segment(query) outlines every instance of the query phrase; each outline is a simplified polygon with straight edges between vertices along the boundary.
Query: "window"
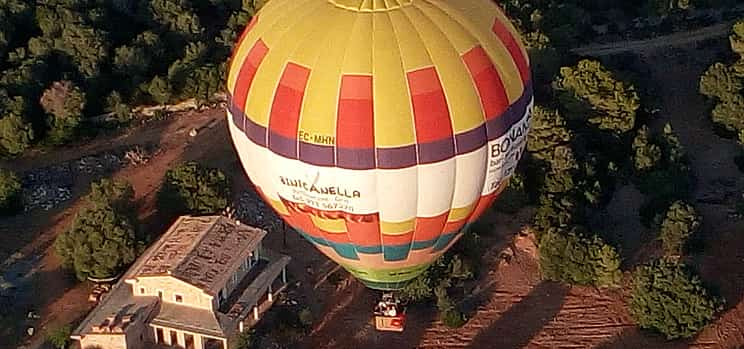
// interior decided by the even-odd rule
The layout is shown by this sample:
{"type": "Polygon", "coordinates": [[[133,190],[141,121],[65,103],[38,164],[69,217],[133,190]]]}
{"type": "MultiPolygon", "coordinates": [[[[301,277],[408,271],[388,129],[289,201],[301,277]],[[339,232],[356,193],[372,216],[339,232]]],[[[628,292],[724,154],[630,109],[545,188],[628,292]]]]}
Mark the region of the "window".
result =
{"type": "Polygon", "coordinates": [[[175,293],[174,298],[175,302],[180,303],[184,302],[183,301],[183,299],[182,295],[176,294],[175,293]]]}
{"type": "Polygon", "coordinates": [[[146,291],[144,287],[142,287],[138,290],[140,290],[140,294],[145,294],[146,291]]]}

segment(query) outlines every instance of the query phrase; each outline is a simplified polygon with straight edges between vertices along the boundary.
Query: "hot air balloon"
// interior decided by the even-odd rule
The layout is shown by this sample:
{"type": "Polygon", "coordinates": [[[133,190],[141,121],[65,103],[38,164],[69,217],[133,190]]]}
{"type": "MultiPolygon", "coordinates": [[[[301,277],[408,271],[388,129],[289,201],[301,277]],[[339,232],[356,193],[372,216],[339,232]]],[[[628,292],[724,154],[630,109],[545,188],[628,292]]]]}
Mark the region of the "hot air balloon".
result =
{"type": "Polygon", "coordinates": [[[466,229],[490,206],[509,181],[525,147],[533,102],[528,56],[516,30],[493,0],[271,0],[254,16],[237,43],[228,71],[228,121],[231,137],[244,169],[261,196],[292,228],[371,289],[396,291],[421,273],[452,246],[466,229]]]}

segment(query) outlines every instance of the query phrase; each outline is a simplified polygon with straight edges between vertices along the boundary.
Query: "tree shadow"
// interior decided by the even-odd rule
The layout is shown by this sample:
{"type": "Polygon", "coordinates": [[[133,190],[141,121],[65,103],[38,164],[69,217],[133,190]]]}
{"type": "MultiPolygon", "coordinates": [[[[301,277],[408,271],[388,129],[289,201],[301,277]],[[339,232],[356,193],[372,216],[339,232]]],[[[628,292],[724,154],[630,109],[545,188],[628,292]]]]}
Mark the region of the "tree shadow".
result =
{"type": "Polygon", "coordinates": [[[554,282],[542,282],[531,290],[528,295],[501,315],[499,319],[486,328],[482,329],[470,344],[469,348],[521,348],[527,345],[530,341],[546,324],[550,322],[561,309],[568,291],[566,287],[554,282]]]}
{"type": "Polygon", "coordinates": [[[682,349],[690,347],[690,341],[667,341],[660,335],[644,331],[636,327],[628,327],[620,333],[609,340],[597,346],[597,349],[618,349],[641,348],[668,349],[682,349]]]}

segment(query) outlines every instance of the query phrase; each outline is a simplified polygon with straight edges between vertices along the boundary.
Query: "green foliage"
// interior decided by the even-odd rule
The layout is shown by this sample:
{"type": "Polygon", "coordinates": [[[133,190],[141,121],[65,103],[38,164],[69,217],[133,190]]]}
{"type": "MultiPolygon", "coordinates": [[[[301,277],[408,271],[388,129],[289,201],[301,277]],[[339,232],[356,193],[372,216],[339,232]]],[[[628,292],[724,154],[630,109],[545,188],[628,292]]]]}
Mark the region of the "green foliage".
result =
{"type": "Polygon", "coordinates": [[[648,127],[644,125],[638,130],[637,134],[632,143],[634,169],[640,173],[643,173],[657,167],[662,158],[662,149],[657,145],[652,143],[650,137],[648,127]]]}
{"type": "Polygon", "coordinates": [[[158,199],[159,209],[177,214],[211,214],[222,211],[227,205],[230,195],[230,186],[227,178],[220,170],[203,167],[195,162],[188,162],[167,171],[158,199]]]}
{"type": "Polygon", "coordinates": [[[733,25],[732,29],[732,33],[730,36],[730,44],[733,52],[737,53],[744,61],[744,18],[733,25]]]}
{"type": "Polygon", "coordinates": [[[724,101],[729,101],[739,94],[744,84],[740,77],[736,76],[733,68],[722,63],[718,62],[710,66],[706,72],[700,77],[699,89],[700,93],[708,97],[724,101]]]}
{"type": "Polygon", "coordinates": [[[633,283],[631,296],[629,302],[630,313],[641,328],[657,331],[665,335],[668,339],[687,338],[693,337],[704,327],[714,319],[716,312],[720,310],[721,300],[711,296],[703,286],[699,277],[691,273],[682,263],[668,260],[659,260],[639,268],[633,273],[633,283]]]}
{"type": "Polygon", "coordinates": [[[40,103],[44,110],[51,115],[50,123],[50,129],[48,133],[49,140],[53,143],[58,144],[63,143],[72,139],[82,118],[82,113],[85,106],[85,95],[79,88],[69,81],[60,81],[52,84],[44,93],[41,98],[40,103]]]}
{"type": "Polygon", "coordinates": [[[555,86],[562,104],[574,117],[585,116],[590,124],[596,125],[599,129],[611,131],[620,134],[633,130],[635,123],[636,113],[640,105],[640,99],[633,86],[617,80],[614,75],[597,61],[587,60],[582,60],[574,67],[563,67],[560,71],[560,76],[556,82],[555,86]]]}
{"type": "Polygon", "coordinates": [[[171,98],[171,94],[172,88],[168,81],[156,75],[150,82],[147,87],[147,92],[153,101],[159,104],[166,104],[171,98]]]}
{"type": "Polygon", "coordinates": [[[0,118],[0,155],[7,156],[15,156],[20,154],[29,147],[34,137],[33,129],[29,123],[25,122],[22,116],[13,114],[6,114],[0,118]]]}
{"type": "Polygon", "coordinates": [[[239,334],[234,345],[234,348],[239,349],[252,349],[257,348],[260,341],[256,334],[254,330],[249,330],[243,332],[239,334]]]}
{"type": "Polygon", "coordinates": [[[596,235],[586,236],[574,229],[569,231],[562,231],[558,229],[551,229],[540,234],[539,247],[539,258],[541,271],[545,279],[579,285],[614,286],[619,283],[621,276],[619,255],[613,247],[606,244],[596,235]]]}
{"type": "Polygon", "coordinates": [[[438,259],[428,268],[421,275],[407,283],[403,289],[399,291],[398,296],[403,300],[409,302],[422,302],[430,300],[435,295],[434,290],[438,287],[448,288],[463,282],[474,278],[476,274],[476,264],[480,259],[480,246],[478,237],[469,232],[462,237],[458,243],[443,256],[438,259]]]}
{"type": "Polygon", "coordinates": [[[510,178],[507,188],[499,195],[499,197],[494,204],[494,208],[500,212],[509,213],[515,213],[530,203],[530,198],[525,186],[525,179],[521,174],[517,173],[510,178]]]}
{"type": "Polygon", "coordinates": [[[199,36],[204,33],[204,29],[201,24],[198,15],[194,12],[193,7],[191,2],[187,0],[153,0],[145,2],[147,5],[147,15],[153,21],[160,24],[169,30],[183,35],[190,38],[199,36]]]}
{"type": "Polygon", "coordinates": [[[539,203],[537,209],[534,220],[534,224],[538,233],[542,231],[546,231],[552,228],[557,228],[566,229],[576,224],[581,222],[583,208],[576,203],[576,201],[567,196],[547,194],[543,194],[539,199],[539,203]]]}
{"type": "Polygon", "coordinates": [[[451,328],[458,328],[463,326],[467,321],[467,320],[463,313],[457,309],[455,305],[450,298],[445,287],[440,286],[435,288],[435,292],[437,299],[437,306],[442,323],[451,328]]]}
{"type": "Polygon", "coordinates": [[[676,201],[668,209],[664,220],[661,225],[661,230],[660,235],[666,255],[673,256],[678,256],[682,254],[685,243],[689,237],[696,233],[700,226],[702,217],[698,215],[694,208],[690,205],[681,201],[676,201]]]}
{"type": "Polygon", "coordinates": [[[92,185],[91,194],[85,199],[89,204],[77,213],[70,229],[59,235],[54,244],[55,249],[66,267],[74,270],[77,278],[84,281],[87,277],[106,278],[114,276],[136,259],[140,247],[137,236],[137,222],[133,215],[133,192],[131,186],[125,183],[104,180],[92,185]]]}
{"type": "Polygon", "coordinates": [[[49,343],[56,348],[61,349],[66,349],[70,341],[70,337],[73,329],[71,325],[65,325],[52,330],[47,333],[46,338],[49,343]]]}
{"type": "Polygon", "coordinates": [[[190,96],[196,99],[199,104],[202,104],[211,100],[215,94],[222,89],[222,74],[218,66],[208,65],[191,71],[184,85],[182,94],[186,96],[190,96]]]}
{"type": "Polygon", "coordinates": [[[298,314],[298,319],[301,325],[306,328],[310,328],[312,326],[313,322],[313,315],[310,309],[308,308],[302,308],[298,314]]]}
{"type": "Polygon", "coordinates": [[[571,132],[567,127],[565,121],[558,111],[549,109],[539,106],[535,106],[533,110],[530,133],[528,135],[527,150],[534,158],[552,163],[555,156],[555,149],[560,146],[564,146],[568,145],[573,136],[571,132]]]}
{"type": "Polygon", "coordinates": [[[12,215],[22,208],[22,187],[19,178],[11,171],[0,168],[0,216],[7,215],[12,215]]]}

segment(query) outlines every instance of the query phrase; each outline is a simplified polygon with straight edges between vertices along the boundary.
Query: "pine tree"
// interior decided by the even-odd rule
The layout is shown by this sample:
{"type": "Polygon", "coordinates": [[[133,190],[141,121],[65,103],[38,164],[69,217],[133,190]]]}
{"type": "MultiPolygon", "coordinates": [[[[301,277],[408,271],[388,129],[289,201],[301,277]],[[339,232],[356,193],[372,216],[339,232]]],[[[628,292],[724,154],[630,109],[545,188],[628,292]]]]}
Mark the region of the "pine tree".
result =
{"type": "Polygon", "coordinates": [[[557,90],[563,106],[568,109],[568,112],[576,116],[587,115],[587,121],[601,129],[620,134],[633,130],[635,123],[636,113],[640,105],[640,99],[633,86],[627,84],[615,79],[614,75],[597,61],[587,60],[582,60],[574,67],[563,67],[560,71],[560,76],[555,84],[557,90]]]}
{"type": "Polygon", "coordinates": [[[701,224],[701,218],[692,206],[682,201],[675,201],[669,208],[661,225],[660,238],[663,244],[666,255],[671,256],[678,256],[682,254],[684,246],[688,238],[697,232],[701,224]]]}
{"type": "Polygon", "coordinates": [[[633,283],[629,305],[630,313],[641,328],[657,331],[665,335],[668,339],[689,338],[694,336],[714,319],[717,311],[721,310],[721,300],[711,296],[703,286],[699,276],[692,274],[681,262],[666,260],[659,260],[652,263],[638,268],[633,275],[633,283]]]}
{"type": "Polygon", "coordinates": [[[638,172],[642,173],[650,170],[658,166],[662,156],[661,148],[657,145],[652,143],[650,137],[648,127],[644,125],[639,129],[633,142],[632,147],[634,153],[633,157],[634,167],[638,172]]]}
{"type": "Polygon", "coordinates": [[[211,214],[222,211],[227,205],[230,195],[230,188],[228,178],[219,169],[205,168],[195,162],[188,162],[167,171],[158,198],[159,208],[167,212],[178,214],[211,214]]]}
{"type": "Polygon", "coordinates": [[[22,206],[22,186],[20,181],[16,174],[11,171],[0,168],[0,216],[15,214],[22,206]]]}
{"type": "Polygon", "coordinates": [[[533,110],[531,127],[528,136],[527,150],[531,155],[537,159],[546,161],[550,163],[554,157],[554,151],[557,147],[568,145],[573,136],[571,132],[566,126],[566,122],[559,113],[558,111],[544,108],[540,106],[535,106],[533,110]]]}
{"type": "Polygon", "coordinates": [[[615,286],[619,283],[621,276],[619,255],[613,247],[606,244],[597,236],[583,234],[576,228],[565,230],[552,228],[541,233],[539,240],[539,252],[540,268],[544,278],[549,280],[563,282],[575,285],[615,286]]]}

